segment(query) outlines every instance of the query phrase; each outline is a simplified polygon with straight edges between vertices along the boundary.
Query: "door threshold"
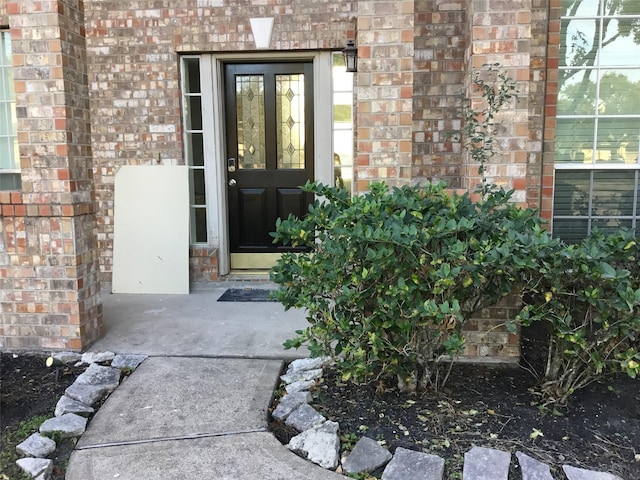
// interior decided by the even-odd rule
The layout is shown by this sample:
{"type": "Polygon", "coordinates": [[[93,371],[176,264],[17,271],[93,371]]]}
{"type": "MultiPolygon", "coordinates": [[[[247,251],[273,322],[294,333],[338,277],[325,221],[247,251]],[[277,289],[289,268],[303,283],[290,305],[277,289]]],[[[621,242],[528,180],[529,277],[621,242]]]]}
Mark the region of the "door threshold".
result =
{"type": "Polygon", "coordinates": [[[268,274],[269,270],[276,264],[277,260],[281,257],[281,253],[231,253],[230,256],[231,272],[261,272],[268,274]]]}
{"type": "Polygon", "coordinates": [[[231,270],[228,274],[220,277],[219,281],[223,282],[227,281],[232,282],[236,281],[241,282],[256,282],[265,283],[270,281],[268,270],[231,270]]]}

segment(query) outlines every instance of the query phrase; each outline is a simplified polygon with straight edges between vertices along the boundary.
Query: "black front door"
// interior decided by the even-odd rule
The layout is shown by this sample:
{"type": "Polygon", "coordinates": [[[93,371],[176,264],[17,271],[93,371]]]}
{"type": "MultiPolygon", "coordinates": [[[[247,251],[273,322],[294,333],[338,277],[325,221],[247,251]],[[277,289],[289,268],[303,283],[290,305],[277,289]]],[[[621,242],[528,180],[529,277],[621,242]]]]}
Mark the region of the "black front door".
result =
{"type": "Polygon", "coordinates": [[[313,122],[313,64],[305,63],[226,64],[225,69],[225,91],[227,154],[226,163],[231,253],[269,253],[287,251],[287,247],[273,244],[269,232],[275,231],[276,218],[287,218],[290,213],[300,217],[304,215],[312,198],[299,188],[309,180],[313,180],[314,165],[313,122]]]}

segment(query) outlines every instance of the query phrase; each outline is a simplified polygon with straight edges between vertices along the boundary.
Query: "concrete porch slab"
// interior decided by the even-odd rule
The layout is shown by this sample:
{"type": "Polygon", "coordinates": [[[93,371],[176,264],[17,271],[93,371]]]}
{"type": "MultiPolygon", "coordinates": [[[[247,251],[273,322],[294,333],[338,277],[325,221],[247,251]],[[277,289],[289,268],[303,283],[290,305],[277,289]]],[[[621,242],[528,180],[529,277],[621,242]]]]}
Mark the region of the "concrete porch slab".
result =
{"type": "Polygon", "coordinates": [[[239,303],[217,302],[218,298],[229,288],[274,288],[275,284],[258,282],[219,282],[195,289],[188,295],[111,294],[102,293],[105,336],[90,347],[91,351],[112,351],[117,353],[144,354],[151,356],[192,356],[290,359],[308,356],[308,350],[284,350],[281,343],[295,335],[295,331],[307,327],[303,311],[297,310],[284,311],[282,304],[274,302],[255,302],[239,303]]]}

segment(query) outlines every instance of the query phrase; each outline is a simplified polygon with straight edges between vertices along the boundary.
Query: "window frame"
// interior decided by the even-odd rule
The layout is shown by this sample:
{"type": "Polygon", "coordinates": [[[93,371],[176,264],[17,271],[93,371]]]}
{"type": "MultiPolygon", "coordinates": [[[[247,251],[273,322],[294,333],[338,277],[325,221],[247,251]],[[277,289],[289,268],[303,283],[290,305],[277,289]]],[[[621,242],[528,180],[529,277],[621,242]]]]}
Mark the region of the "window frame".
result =
{"type": "MultiPolygon", "coordinates": [[[[589,114],[556,113],[556,130],[554,172],[554,193],[552,211],[552,229],[555,233],[558,228],[553,228],[558,221],[567,220],[587,220],[587,235],[592,234],[594,221],[603,220],[630,220],[633,229],[640,235],[640,208],[638,194],[640,179],[640,134],[638,134],[638,153],[634,163],[617,163],[598,159],[598,153],[602,148],[599,138],[601,134],[601,121],[621,119],[637,119],[640,132],[640,111],[632,114],[608,114],[598,108],[603,76],[605,72],[634,71],[639,78],[634,83],[640,82],[640,55],[634,57],[639,59],[635,64],[617,65],[603,65],[602,59],[603,43],[606,43],[604,28],[604,20],[640,19],[640,14],[628,15],[608,15],[604,8],[603,0],[597,4],[597,12],[588,14],[560,15],[560,23],[576,20],[586,20],[596,22],[599,35],[597,55],[593,65],[563,65],[565,58],[559,58],[558,71],[593,71],[590,75],[595,86],[593,112],[589,114]],[[634,193],[632,215],[597,215],[594,206],[594,187],[596,183],[595,174],[602,171],[623,171],[633,175],[633,189],[634,193]],[[558,121],[567,120],[593,120],[591,149],[591,158],[588,164],[586,159],[582,161],[558,161],[558,121]],[[556,215],[558,195],[558,174],[566,174],[571,171],[580,172],[590,172],[588,183],[588,209],[586,215],[556,215]]],[[[561,55],[570,48],[571,44],[562,45],[563,36],[560,37],[559,51],[561,55]]],[[[560,97],[560,89],[566,85],[558,84],[558,97],[560,97]]],[[[636,50],[640,53],[640,45],[635,43],[636,50]]]]}
{"type": "Polygon", "coordinates": [[[0,79],[0,111],[5,110],[6,117],[2,123],[12,126],[12,132],[6,132],[0,131],[0,138],[7,139],[6,145],[7,151],[0,151],[0,155],[5,155],[13,161],[13,168],[7,168],[0,165],[0,176],[11,176],[13,185],[9,188],[3,187],[4,182],[0,180],[0,191],[13,191],[22,189],[22,184],[20,162],[17,133],[16,96],[14,85],[13,68],[13,63],[7,63],[9,59],[13,55],[12,50],[10,31],[6,28],[0,28],[0,75],[4,76],[6,71],[11,73],[8,78],[4,78],[0,79]],[[5,90],[9,87],[9,91],[5,90]]]}

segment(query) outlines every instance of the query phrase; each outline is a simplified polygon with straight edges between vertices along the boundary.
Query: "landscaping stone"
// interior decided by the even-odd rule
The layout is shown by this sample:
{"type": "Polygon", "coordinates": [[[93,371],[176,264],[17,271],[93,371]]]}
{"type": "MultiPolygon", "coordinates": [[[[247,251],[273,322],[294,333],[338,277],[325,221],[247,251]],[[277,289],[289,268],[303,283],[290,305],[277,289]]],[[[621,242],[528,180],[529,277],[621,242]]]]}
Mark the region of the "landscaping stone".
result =
{"type": "Polygon", "coordinates": [[[303,404],[305,404],[311,401],[311,393],[304,391],[288,394],[281,398],[277,406],[272,413],[273,418],[277,420],[284,420],[295,410],[303,404]]]}
{"type": "Polygon", "coordinates": [[[286,386],[285,389],[288,394],[294,393],[300,391],[308,390],[315,385],[315,381],[311,380],[306,381],[301,381],[295,382],[286,386]]]}
{"type": "Polygon", "coordinates": [[[464,454],[463,480],[507,480],[511,458],[511,454],[500,450],[480,447],[474,447],[469,451],[464,454]]]}
{"type": "Polygon", "coordinates": [[[82,354],[81,361],[84,363],[92,364],[94,363],[107,362],[113,360],[115,356],[115,353],[106,351],[108,352],[86,352],[82,354]]]}
{"type": "Polygon", "coordinates": [[[563,470],[568,480],[624,480],[620,477],[612,474],[584,469],[579,468],[567,465],[563,465],[563,470]]]}
{"type": "Polygon", "coordinates": [[[392,454],[386,449],[381,446],[374,440],[368,437],[362,437],[356,444],[351,452],[342,465],[344,472],[348,473],[372,472],[388,463],[392,458],[392,454]]]}
{"type": "Polygon", "coordinates": [[[516,456],[519,462],[522,473],[522,480],[553,480],[549,466],[542,462],[521,452],[516,452],[516,456]]]}
{"type": "Polygon", "coordinates": [[[56,442],[49,438],[36,433],[34,433],[21,443],[16,446],[16,450],[18,454],[29,457],[47,457],[56,450],[56,442]]]}
{"type": "Polygon", "coordinates": [[[294,428],[300,432],[310,429],[325,422],[326,418],[319,413],[312,407],[305,402],[292,412],[285,421],[285,424],[294,428]]]}
{"type": "Polygon", "coordinates": [[[114,367],[122,369],[129,369],[134,370],[148,357],[145,355],[132,355],[116,354],[111,363],[111,367],[114,367]]]}
{"type": "Polygon", "coordinates": [[[68,365],[74,364],[82,360],[82,355],[78,353],[74,352],[57,352],[52,354],[52,358],[57,361],[63,364],[68,365]]]}
{"type": "Polygon", "coordinates": [[[101,366],[95,363],[91,363],[87,370],[80,375],[73,384],[84,385],[100,386],[106,389],[106,391],[113,391],[119,384],[121,373],[120,369],[106,366],[101,366]]]}
{"type": "Polygon", "coordinates": [[[289,443],[289,448],[310,461],[319,465],[324,468],[333,470],[338,466],[340,443],[337,433],[339,425],[335,422],[329,421],[318,426],[311,428],[292,438],[289,443]]]}
{"type": "Polygon", "coordinates": [[[24,458],[16,461],[16,464],[23,470],[37,480],[48,480],[50,477],[53,470],[53,461],[48,459],[38,458],[24,458]]]}
{"type": "Polygon", "coordinates": [[[65,395],[63,395],[59,400],[57,404],[55,409],[54,414],[57,417],[67,413],[74,413],[85,417],[95,412],[93,408],[83,403],[73,399],[65,395]]]}
{"type": "Polygon", "coordinates": [[[88,419],[75,414],[69,413],[58,417],[54,417],[47,420],[40,426],[39,433],[50,433],[59,432],[63,438],[72,437],[76,437],[82,435],[85,431],[88,419]]]}
{"type": "Polygon", "coordinates": [[[305,381],[314,380],[321,377],[323,373],[323,369],[315,369],[311,370],[307,370],[297,371],[290,374],[281,375],[280,379],[287,384],[291,384],[300,381],[305,381]]]}
{"type": "Polygon", "coordinates": [[[92,405],[100,399],[103,395],[109,391],[109,390],[102,386],[86,385],[82,385],[74,383],[65,390],[65,395],[86,405],[92,405]]]}
{"type": "Polygon", "coordinates": [[[444,472],[445,460],[437,456],[398,447],[392,459],[383,471],[382,480],[442,480],[444,472]]]}
{"type": "Polygon", "coordinates": [[[314,358],[308,358],[298,359],[291,362],[288,367],[286,374],[292,374],[301,371],[308,370],[312,370],[316,369],[321,368],[331,363],[331,357],[316,357],[314,358]]]}

